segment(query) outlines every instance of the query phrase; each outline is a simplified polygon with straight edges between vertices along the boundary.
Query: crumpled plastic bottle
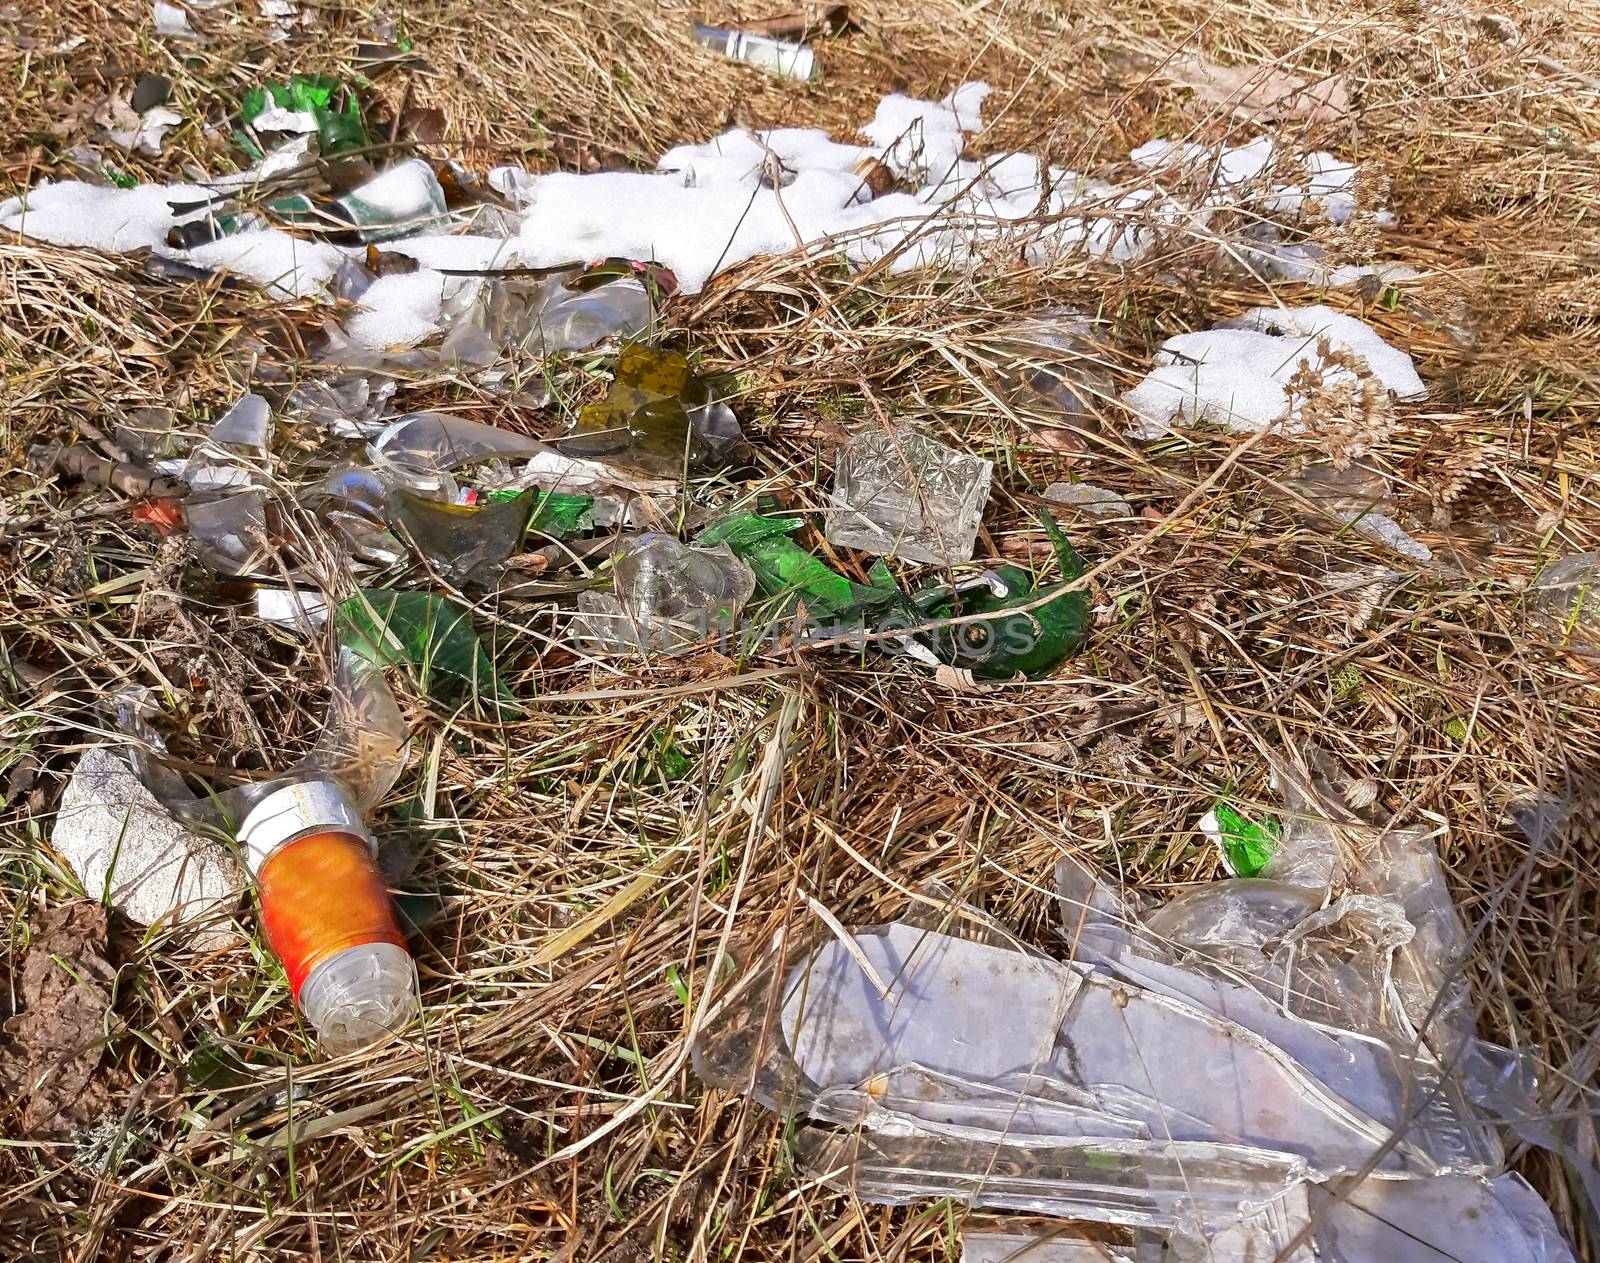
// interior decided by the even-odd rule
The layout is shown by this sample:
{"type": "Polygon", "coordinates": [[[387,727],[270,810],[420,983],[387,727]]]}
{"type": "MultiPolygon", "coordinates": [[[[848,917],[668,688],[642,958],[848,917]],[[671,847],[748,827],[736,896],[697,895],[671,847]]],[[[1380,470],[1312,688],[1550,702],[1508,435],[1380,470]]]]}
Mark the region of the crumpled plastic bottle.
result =
{"type": "Polygon", "coordinates": [[[127,694],[117,706],[123,726],[148,747],[134,752],[135,763],[150,790],[191,827],[234,834],[257,886],[263,934],[284,967],[297,1005],[324,1050],[336,1056],[384,1040],[410,1023],[421,1009],[417,973],[376,861],[377,844],[364,816],[391,789],[403,769],[409,744],[409,730],[380,668],[346,647],[337,660],[329,710],[319,739],[303,759],[278,777],[199,797],[176,773],[149,756],[163,745],[141,713],[138,695],[127,694]]]}

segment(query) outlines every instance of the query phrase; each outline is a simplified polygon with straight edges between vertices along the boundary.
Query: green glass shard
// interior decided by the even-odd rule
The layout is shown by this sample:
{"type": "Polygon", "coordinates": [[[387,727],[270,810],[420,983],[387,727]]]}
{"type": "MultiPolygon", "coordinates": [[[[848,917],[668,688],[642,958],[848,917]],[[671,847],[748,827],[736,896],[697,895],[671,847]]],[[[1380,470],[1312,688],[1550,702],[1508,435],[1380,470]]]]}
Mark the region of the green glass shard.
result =
{"type": "Polygon", "coordinates": [[[635,783],[672,783],[683,779],[693,770],[694,760],[680,749],[672,739],[670,729],[657,729],[651,733],[651,748],[637,759],[633,768],[633,779],[635,783]]]}
{"type": "Polygon", "coordinates": [[[448,598],[424,592],[399,592],[387,589],[365,589],[338,607],[334,623],[341,643],[374,664],[401,666],[410,670],[423,692],[450,704],[466,696],[501,709],[514,698],[501,681],[492,658],[474,630],[467,611],[448,598]]]}
{"type": "Polygon", "coordinates": [[[258,117],[266,110],[273,99],[266,87],[257,86],[248,90],[240,100],[240,117],[242,122],[247,125],[253,124],[258,117]]]}
{"type": "Polygon", "coordinates": [[[1208,818],[1216,823],[1214,840],[1229,873],[1236,877],[1251,878],[1261,875],[1278,849],[1282,832],[1280,823],[1270,820],[1258,823],[1243,816],[1226,802],[1218,802],[1208,818]]]}
{"type": "Polygon", "coordinates": [[[286,87],[282,84],[273,84],[268,86],[277,104],[285,108],[312,112],[331,109],[334,96],[340,86],[338,80],[325,76],[311,76],[295,75],[290,78],[286,87]]]}
{"type": "Polygon", "coordinates": [[[359,111],[352,99],[352,108],[347,112],[339,112],[325,109],[313,111],[317,124],[317,132],[320,151],[324,154],[334,154],[345,151],[363,148],[368,144],[367,132],[359,111]]]}
{"type": "Polygon", "coordinates": [[[289,224],[318,222],[325,218],[325,214],[312,199],[303,194],[295,193],[274,199],[266,203],[262,209],[289,224]]]}
{"type": "Polygon", "coordinates": [[[530,493],[524,493],[509,489],[489,490],[481,495],[483,500],[497,503],[515,500],[520,494],[532,494],[537,499],[528,528],[554,539],[564,539],[594,530],[593,514],[594,498],[586,495],[535,490],[530,493]]]}
{"type": "Polygon", "coordinates": [[[331,77],[294,75],[287,81],[271,81],[248,90],[240,100],[239,115],[244,127],[249,127],[270,107],[311,114],[316,122],[321,152],[325,155],[364,147],[370,143],[355,92],[331,77]]]}
{"type": "Polygon", "coordinates": [[[766,599],[794,595],[810,617],[817,619],[835,618],[884,590],[859,586],[836,572],[789,537],[804,522],[800,517],[767,517],[754,514],[740,514],[709,525],[697,535],[695,542],[702,547],[725,543],[755,572],[757,591],[766,599]]]}

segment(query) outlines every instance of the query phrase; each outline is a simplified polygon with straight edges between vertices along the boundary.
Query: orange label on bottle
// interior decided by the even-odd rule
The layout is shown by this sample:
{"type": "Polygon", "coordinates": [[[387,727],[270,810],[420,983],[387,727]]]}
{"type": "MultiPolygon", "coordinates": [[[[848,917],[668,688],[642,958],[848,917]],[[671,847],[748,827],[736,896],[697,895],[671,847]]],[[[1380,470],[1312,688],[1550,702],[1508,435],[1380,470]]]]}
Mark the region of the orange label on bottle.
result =
{"type": "Polygon", "coordinates": [[[296,1000],[306,979],[316,966],[346,948],[380,941],[406,948],[391,902],[368,843],[348,833],[318,833],[298,839],[271,855],[257,875],[262,925],[268,944],[284,965],[296,1000]]]}

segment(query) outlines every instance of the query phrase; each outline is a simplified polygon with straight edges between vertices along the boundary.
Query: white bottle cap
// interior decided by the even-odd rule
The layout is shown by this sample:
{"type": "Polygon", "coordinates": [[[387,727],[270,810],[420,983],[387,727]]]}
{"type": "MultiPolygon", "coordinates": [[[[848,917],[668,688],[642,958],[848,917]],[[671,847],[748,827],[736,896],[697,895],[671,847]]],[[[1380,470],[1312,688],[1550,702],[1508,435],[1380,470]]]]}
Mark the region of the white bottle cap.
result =
{"type": "Polygon", "coordinates": [[[376,844],[354,799],[340,785],[330,781],[311,781],[282,787],[269,793],[246,814],[237,835],[251,873],[255,876],[269,857],[281,846],[302,836],[322,832],[344,832],[362,838],[376,851],[376,844]]]}

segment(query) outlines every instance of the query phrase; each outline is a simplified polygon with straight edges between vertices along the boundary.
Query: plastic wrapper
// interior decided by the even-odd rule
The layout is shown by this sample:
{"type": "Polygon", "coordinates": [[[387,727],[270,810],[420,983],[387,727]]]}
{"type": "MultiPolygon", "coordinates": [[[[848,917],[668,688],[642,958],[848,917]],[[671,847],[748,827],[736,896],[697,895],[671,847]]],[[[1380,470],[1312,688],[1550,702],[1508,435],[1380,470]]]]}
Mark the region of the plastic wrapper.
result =
{"type": "Polygon", "coordinates": [[[972,558],[979,524],[988,499],[993,466],[990,461],[958,452],[906,428],[894,430],[872,430],[850,440],[840,451],[830,498],[826,534],[830,544],[913,561],[946,565],[972,558]]]}
{"type": "Polygon", "coordinates": [[[712,641],[725,645],[755,587],[754,573],[725,545],[707,548],[686,545],[666,534],[650,533],[629,542],[613,557],[613,591],[580,593],[579,609],[586,639],[611,652],[670,651],[712,641]]]}
{"type": "Polygon", "coordinates": [[[1447,888],[1435,840],[1425,828],[1388,830],[1371,842],[1350,874],[1350,884],[1355,890],[1398,907],[1409,932],[1396,944],[1390,982],[1408,1027],[1423,1039],[1441,1061],[1450,1061],[1476,1036],[1476,1021],[1468,982],[1462,968],[1469,938],[1447,888]]]}
{"type": "Polygon", "coordinates": [[[1342,825],[1362,823],[1347,809],[1332,782],[1337,770],[1315,746],[1307,746],[1300,763],[1282,757],[1273,760],[1272,785],[1283,797],[1285,805],[1281,844],[1259,873],[1264,878],[1317,891],[1330,889],[1339,883],[1344,873],[1346,862],[1336,830],[1342,825]]]}
{"type": "MultiPolygon", "coordinates": [[[[1180,1188],[1198,1198],[1212,1172],[1224,1219],[1282,1194],[1297,1178],[1359,1169],[1384,1143],[1388,1130],[1301,1069],[1283,1048],[1177,992],[1141,988],[1098,969],[1074,968],[1027,953],[985,931],[963,938],[902,921],[825,941],[787,965],[778,951],[742,994],[775,999],[776,1019],[738,1010],[737,995],[713,1019],[695,1052],[697,1072],[717,1085],[745,1087],[769,1107],[850,1128],[847,1136],[818,1140],[820,1157],[807,1168],[818,1174],[846,1148],[854,1155],[848,1183],[863,1196],[900,1200],[949,1195],[976,1205],[1087,1217],[1135,1225],[1172,1227],[1187,1214],[1180,1188]]],[[[1419,1160],[1402,1147],[1380,1161],[1379,1168],[1400,1172],[1419,1160]]]]}

